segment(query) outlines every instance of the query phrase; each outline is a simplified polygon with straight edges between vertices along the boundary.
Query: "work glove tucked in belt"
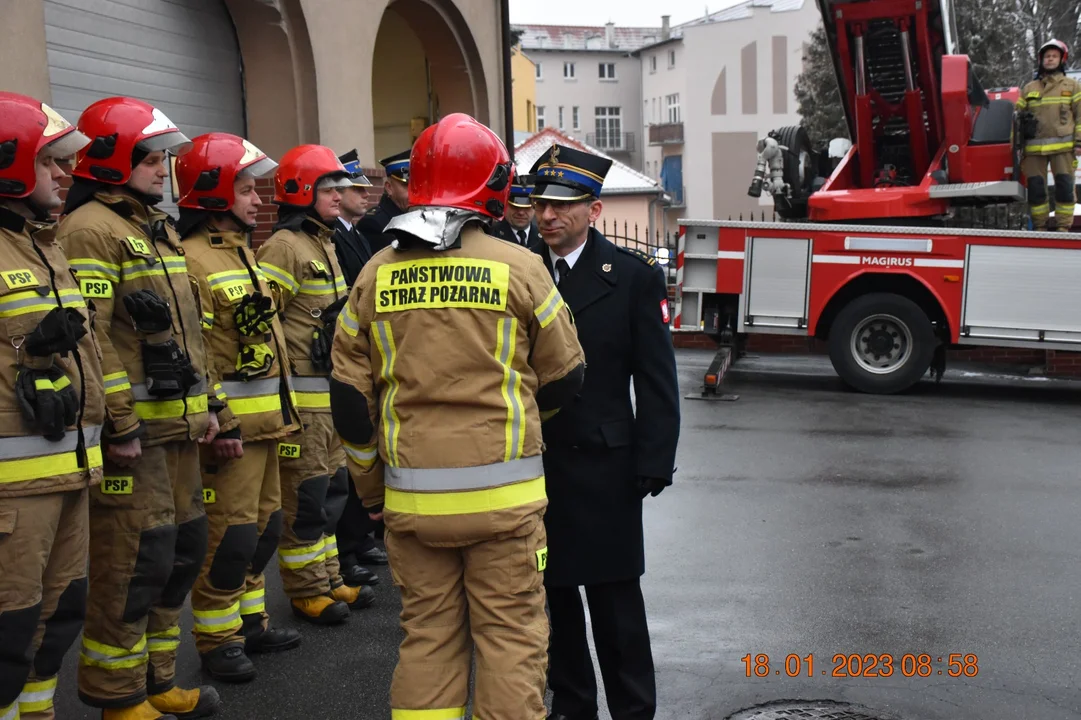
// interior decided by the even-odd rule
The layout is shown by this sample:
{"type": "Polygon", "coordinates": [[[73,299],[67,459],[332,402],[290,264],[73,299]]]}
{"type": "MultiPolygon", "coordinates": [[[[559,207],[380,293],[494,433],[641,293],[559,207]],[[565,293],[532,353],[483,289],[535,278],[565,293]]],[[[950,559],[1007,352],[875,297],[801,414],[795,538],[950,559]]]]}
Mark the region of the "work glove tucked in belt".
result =
{"type": "Polygon", "coordinates": [[[79,405],[79,398],[69,379],[60,368],[55,366],[43,370],[20,367],[17,372],[15,387],[16,398],[24,417],[45,439],[55,442],[64,439],[66,427],[75,423],[79,405]]]}
{"type": "Polygon", "coordinates": [[[331,359],[331,354],[334,332],[338,317],[348,298],[347,296],[337,300],[321,312],[320,318],[323,322],[323,326],[313,331],[313,337],[310,354],[310,358],[315,368],[322,371],[330,372],[332,368],[331,359]]]}
{"type": "Polygon", "coordinates": [[[76,350],[78,341],[87,334],[82,315],[75,308],[63,308],[57,307],[49,312],[26,338],[22,348],[29,355],[40,358],[50,358],[48,365],[51,365],[51,356],[55,353],[63,356],[76,350]]]}
{"type": "Polygon", "coordinates": [[[132,319],[135,329],[145,337],[141,345],[146,387],[149,394],[155,397],[172,397],[183,396],[200,381],[189,359],[172,336],[172,319],[169,304],[154,292],[150,290],[139,290],[124,297],[124,305],[132,319]]]}
{"type": "Polygon", "coordinates": [[[245,296],[234,309],[234,319],[240,338],[241,345],[236,364],[237,373],[246,378],[255,378],[270,371],[275,355],[270,345],[273,316],[275,315],[273,299],[257,291],[245,296]]]}

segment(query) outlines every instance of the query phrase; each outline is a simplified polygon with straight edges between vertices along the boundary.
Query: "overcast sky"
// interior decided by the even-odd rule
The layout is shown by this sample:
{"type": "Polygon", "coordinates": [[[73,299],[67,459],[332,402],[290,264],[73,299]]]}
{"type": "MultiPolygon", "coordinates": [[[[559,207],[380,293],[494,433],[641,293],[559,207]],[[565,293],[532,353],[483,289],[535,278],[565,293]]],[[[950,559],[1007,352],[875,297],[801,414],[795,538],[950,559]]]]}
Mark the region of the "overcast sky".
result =
{"type": "Polygon", "coordinates": [[[660,27],[662,14],[669,14],[673,25],[688,21],[705,14],[706,8],[713,12],[736,4],[739,0],[652,0],[509,0],[511,23],[565,25],[603,25],[610,20],[620,26],[631,26],[660,27]]]}

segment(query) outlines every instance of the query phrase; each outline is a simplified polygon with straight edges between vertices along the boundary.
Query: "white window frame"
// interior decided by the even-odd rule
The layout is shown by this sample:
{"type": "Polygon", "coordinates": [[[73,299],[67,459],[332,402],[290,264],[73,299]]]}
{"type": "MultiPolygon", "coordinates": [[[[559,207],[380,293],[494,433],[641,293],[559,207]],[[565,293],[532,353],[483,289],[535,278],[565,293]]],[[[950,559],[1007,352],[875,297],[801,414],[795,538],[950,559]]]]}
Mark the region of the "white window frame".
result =
{"type": "Polygon", "coordinates": [[[565,80],[576,80],[576,63],[574,62],[565,61],[564,63],[563,76],[565,80]]]}
{"type": "Polygon", "coordinates": [[[580,117],[579,106],[572,106],[572,129],[576,131],[581,130],[580,123],[580,117]]]}
{"type": "Polygon", "coordinates": [[[670,124],[678,123],[682,122],[681,116],[680,97],[678,93],[666,96],[667,118],[667,122],[670,124]]]}
{"type": "Polygon", "coordinates": [[[539,80],[543,80],[543,64],[539,62],[535,63],[536,70],[535,73],[535,79],[539,80]]]}
{"type": "Polygon", "coordinates": [[[657,58],[656,54],[650,55],[650,59],[649,68],[650,73],[655,73],[657,70],[657,58]]]}
{"type": "Polygon", "coordinates": [[[599,149],[606,150],[623,150],[622,114],[620,106],[597,106],[595,110],[595,138],[599,149]]]}
{"type": "Polygon", "coordinates": [[[558,115],[557,113],[558,121],[558,129],[563,130],[565,126],[564,125],[564,106],[558,106],[558,115]]]}
{"type": "Polygon", "coordinates": [[[617,81],[616,70],[616,63],[612,62],[601,62],[599,65],[599,79],[603,81],[617,81]]]}
{"type": "Polygon", "coordinates": [[[674,49],[670,49],[668,55],[669,62],[668,67],[670,70],[676,66],[676,53],[674,49]]]}
{"type": "Polygon", "coordinates": [[[545,113],[545,106],[536,106],[536,127],[538,132],[546,128],[545,113]]]}

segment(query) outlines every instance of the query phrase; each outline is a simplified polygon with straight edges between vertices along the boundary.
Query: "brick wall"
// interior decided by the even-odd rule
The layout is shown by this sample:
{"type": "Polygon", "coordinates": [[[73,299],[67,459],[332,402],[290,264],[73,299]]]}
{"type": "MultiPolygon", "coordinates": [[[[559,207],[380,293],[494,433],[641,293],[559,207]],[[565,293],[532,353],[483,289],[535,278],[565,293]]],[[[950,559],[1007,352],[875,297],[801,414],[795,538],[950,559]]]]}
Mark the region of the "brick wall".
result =
{"type": "MultiPolygon", "coordinates": [[[[1046,351],[991,347],[951,349],[948,354],[948,361],[981,363],[1008,366],[1044,367],[1048,375],[1064,377],[1081,377],[1081,353],[1050,350],[1046,351]]],[[[828,353],[827,343],[812,338],[795,336],[751,334],[747,338],[746,351],[756,353],[803,353],[824,354],[828,353]]],[[[673,333],[673,343],[676,348],[715,349],[718,343],[705,333],[681,333],[673,333]]]]}

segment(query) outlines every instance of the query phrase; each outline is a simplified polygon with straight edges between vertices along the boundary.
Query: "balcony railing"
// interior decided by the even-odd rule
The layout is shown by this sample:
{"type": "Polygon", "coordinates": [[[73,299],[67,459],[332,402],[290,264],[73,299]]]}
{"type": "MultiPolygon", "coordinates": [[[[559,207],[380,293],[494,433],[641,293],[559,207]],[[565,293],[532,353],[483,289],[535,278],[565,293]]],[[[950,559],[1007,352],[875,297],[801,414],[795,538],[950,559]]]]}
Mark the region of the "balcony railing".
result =
{"type": "Polygon", "coordinates": [[[650,145],[680,144],[684,142],[683,122],[652,125],[649,128],[649,141],[650,145]]]}
{"type": "Polygon", "coordinates": [[[674,188],[665,188],[664,191],[670,199],[668,207],[673,208],[681,208],[686,206],[686,195],[684,186],[674,188]]]}
{"type": "Polygon", "coordinates": [[[635,135],[633,132],[613,133],[594,133],[587,133],[586,143],[600,150],[607,152],[614,152],[631,153],[635,151],[635,135]]]}

